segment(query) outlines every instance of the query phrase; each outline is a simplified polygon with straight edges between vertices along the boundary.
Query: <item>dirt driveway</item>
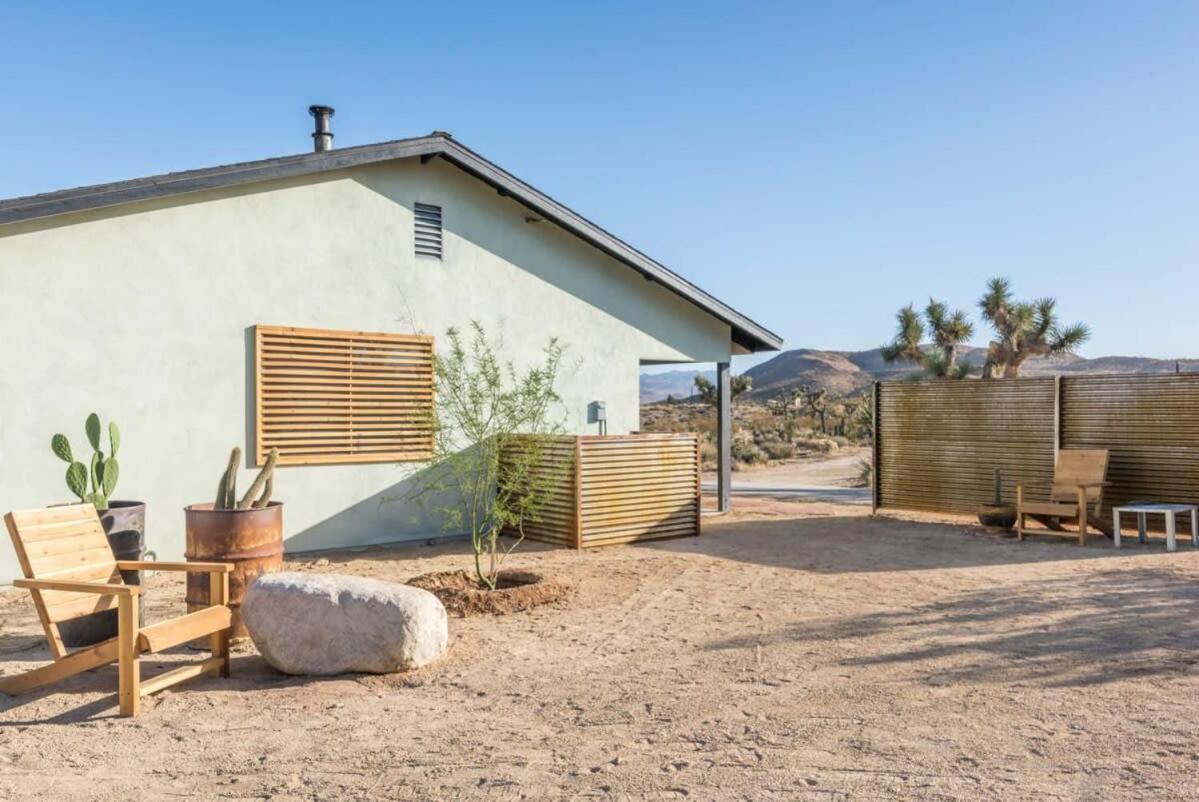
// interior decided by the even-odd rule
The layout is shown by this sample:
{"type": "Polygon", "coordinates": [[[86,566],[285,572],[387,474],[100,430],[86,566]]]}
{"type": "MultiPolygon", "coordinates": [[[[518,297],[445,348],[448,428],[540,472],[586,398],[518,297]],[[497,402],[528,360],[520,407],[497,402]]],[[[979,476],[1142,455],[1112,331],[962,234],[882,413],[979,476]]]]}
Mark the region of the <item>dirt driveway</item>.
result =
{"type": "MultiPolygon", "coordinates": [[[[499,618],[451,620],[452,651],[444,661],[412,675],[308,680],[278,676],[251,650],[236,656],[232,680],[204,679],[148,699],[138,719],[114,718],[115,669],[92,671],[51,693],[0,702],[0,798],[103,799],[879,799],[1178,799],[1199,796],[1199,652],[1199,554],[1185,545],[1168,555],[1159,543],[1114,551],[1102,538],[1086,549],[1046,538],[1020,544],[951,525],[864,517],[862,508],[744,500],[741,513],[707,524],[704,537],[578,554],[533,547],[519,562],[571,578],[580,589],[571,606],[499,618]]],[[[396,579],[462,565],[461,548],[442,546],[336,555],[291,566],[396,579]]],[[[25,598],[9,593],[0,604],[0,672],[12,672],[46,656],[25,598]]],[[[164,575],[153,578],[149,619],[181,606],[182,585],[164,575]]]]}

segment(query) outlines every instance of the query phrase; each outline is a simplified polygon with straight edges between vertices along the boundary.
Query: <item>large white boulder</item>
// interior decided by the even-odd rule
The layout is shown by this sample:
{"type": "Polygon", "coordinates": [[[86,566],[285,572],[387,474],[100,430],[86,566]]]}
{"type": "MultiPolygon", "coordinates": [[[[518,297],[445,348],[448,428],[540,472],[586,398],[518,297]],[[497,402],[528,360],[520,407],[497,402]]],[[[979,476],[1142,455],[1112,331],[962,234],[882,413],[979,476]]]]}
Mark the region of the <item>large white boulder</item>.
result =
{"type": "Polygon", "coordinates": [[[415,587],[354,576],[287,572],[263,575],[247,590],[242,607],[245,624],[257,649],[272,666],[284,673],[302,675],[330,675],[349,672],[384,673],[409,670],[422,666],[441,656],[448,646],[447,611],[435,595],[415,587]]]}

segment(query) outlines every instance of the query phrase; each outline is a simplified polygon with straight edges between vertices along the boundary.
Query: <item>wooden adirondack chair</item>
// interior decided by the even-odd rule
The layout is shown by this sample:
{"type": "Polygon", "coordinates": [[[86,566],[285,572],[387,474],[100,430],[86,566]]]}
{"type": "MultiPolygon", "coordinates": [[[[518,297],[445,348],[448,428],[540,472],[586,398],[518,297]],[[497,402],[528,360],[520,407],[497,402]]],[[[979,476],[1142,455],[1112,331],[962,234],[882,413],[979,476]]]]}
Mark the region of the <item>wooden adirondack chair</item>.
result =
{"type": "Polygon", "coordinates": [[[1108,449],[1061,449],[1057,454],[1049,502],[1031,502],[1024,500],[1023,485],[1017,485],[1017,538],[1023,540],[1026,515],[1041,521],[1055,531],[1065,531],[1058,522],[1060,518],[1077,519],[1079,544],[1084,546],[1089,523],[1102,532],[1106,527],[1099,517],[1109,458],[1108,449]],[[1093,503],[1094,515],[1090,512],[1093,503]]]}
{"type": "Polygon", "coordinates": [[[12,696],[115,661],[118,665],[118,697],[121,716],[137,715],[141,697],[205,673],[228,676],[231,612],[228,603],[228,576],[232,566],[222,563],[185,563],[116,561],[95,508],[90,503],[8,513],[4,518],[25,578],[13,581],[14,586],[30,590],[55,662],[15,676],[0,677],[0,691],[12,696]],[[145,626],[139,621],[139,586],[123,584],[119,570],[190,571],[209,573],[212,606],[181,617],[145,626]],[[118,611],[118,637],[68,653],[63,646],[57,623],[115,607],[118,611]],[[155,653],[205,636],[210,638],[211,657],[141,681],[139,655],[144,652],[155,653]]]}

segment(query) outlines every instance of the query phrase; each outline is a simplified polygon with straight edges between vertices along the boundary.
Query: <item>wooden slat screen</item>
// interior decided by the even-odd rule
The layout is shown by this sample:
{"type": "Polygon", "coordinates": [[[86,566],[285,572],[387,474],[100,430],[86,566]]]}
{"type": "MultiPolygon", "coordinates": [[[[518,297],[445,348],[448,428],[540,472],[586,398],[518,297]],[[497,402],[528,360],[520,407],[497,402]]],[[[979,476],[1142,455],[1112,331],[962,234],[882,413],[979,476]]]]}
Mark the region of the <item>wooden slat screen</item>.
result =
{"type": "Polygon", "coordinates": [[[573,470],[560,473],[561,487],[556,490],[538,522],[527,522],[524,528],[528,538],[573,548],[585,548],[688,535],[700,534],[700,480],[697,436],[690,434],[644,434],[619,436],[575,436],[556,438],[546,457],[558,464],[568,464],[573,470]]]}
{"type": "Polygon", "coordinates": [[[692,434],[644,434],[646,435],[581,437],[579,483],[582,547],[588,547],[700,534],[700,483],[698,437],[692,434]]]}
{"type": "MultiPolygon", "coordinates": [[[[1045,500],[1052,477],[1055,448],[1106,448],[1111,452],[1101,520],[1110,521],[1110,506],[1136,500],[1194,503],[1199,499],[1199,374],[1073,376],[962,381],[882,382],[877,385],[876,474],[879,507],[973,514],[980,502],[990,501],[992,468],[1003,470],[1003,501],[1014,504],[1014,483],[1022,481],[1033,500],[1045,500]]],[[[1161,517],[1150,516],[1150,525],[1160,525],[1161,517]]]]}
{"type": "MultiPolygon", "coordinates": [[[[1168,501],[1193,504],[1199,500],[1199,374],[1154,376],[1090,376],[1062,379],[1061,429],[1062,447],[1110,449],[1108,485],[1104,492],[1103,521],[1110,520],[1110,507],[1137,500],[1168,501]]],[[[1155,524],[1161,522],[1160,516],[1150,516],[1155,524]]]]}
{"type": "Polygon", "coordinates": [[[976,513],[978,504],[992,499],[993,469],[1001,469],[1003,498],[1013,500],[1015,484],[1024,483],[1033,500],[1047,500],[1054,464],[1054,378],[1029,378],[986,381],[973,380],[897,381],[881,382],[878,389],[878,498],[880,507],[959,513],[976,513]]]}
{"type": "Polygon", "coordinates": [[[433,401],[433,338],[425,336],[268,326],[255,326],[256,400],[256,458],[261,466],[271,448],[279,448],[279,463],[295,465],[408,461],[427,459],[432,447],[431,417],[433,401]]]}

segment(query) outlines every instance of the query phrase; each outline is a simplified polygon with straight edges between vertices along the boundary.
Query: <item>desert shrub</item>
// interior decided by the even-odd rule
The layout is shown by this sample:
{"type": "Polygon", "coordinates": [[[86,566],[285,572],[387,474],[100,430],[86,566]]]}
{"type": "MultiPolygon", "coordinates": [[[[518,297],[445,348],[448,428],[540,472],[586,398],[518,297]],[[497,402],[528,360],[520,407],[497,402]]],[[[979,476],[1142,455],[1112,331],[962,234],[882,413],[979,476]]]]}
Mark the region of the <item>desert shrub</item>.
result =
{"type": "Polygon", "coordinates": [[[857,486],[862,487],[872,487],[874,478],[873,466],[870,461],[864,459],[859,461],[859,473],[857,477],[857,486]]]}
{"type": "Polygon", "coordinates": [[[428,469],[407,498],[429,505],[442,516],[447,531],[469,530],[474,556],[474,567],[478,585],[495,590],[502,564],[524,538],[524,522],[537,521],[556,488],[560,486],[570,467],[548,459],[553,437],[564,430],[562,404],[555,387],[564,350],[556,339],[548,340],[540,362],[522,373],[499,356],[503,351],[500,340],[488,337],[480,323],[472,321],[468,341],[455,327],[446,331],[447,352],[433,355],[438,402],[428,422],[434,436],[432,454],[427,463],[428,469]],[[507,531],[517,533],[506,543],[504,539],[507,531]]]}
{"type": "Polygon", "coordinates": [[[795,443],[796,448],[800,450],[812,453],[827,454],[838,449],[838,445],[835,440],[826,437],[817,436],[813,437],[803,438],[798,439],[795,443]]]}
{"type": "Polygon", "coordinates": [[[705,470],[710,469],[715,469],[718,461],[718,453],[716,445],[707,439],[703,439],[700,445],[700,453],[701,469],[705,470]]]}
{"type": "Polygon", "coordinates": [[[761,448],[771,460],[778,460],[790,458],[794,455],[794,448],[791,444],[777,440],[773,440],[762,443],[761,448]]]}
{"type": "Polygon", "coordinates": [[[744,439],[734,438],[731,447],[732,456],[735,461],[748,465],[764,463],[768,458],[766,452],[760,447],[753,443],[744,439]]]}

